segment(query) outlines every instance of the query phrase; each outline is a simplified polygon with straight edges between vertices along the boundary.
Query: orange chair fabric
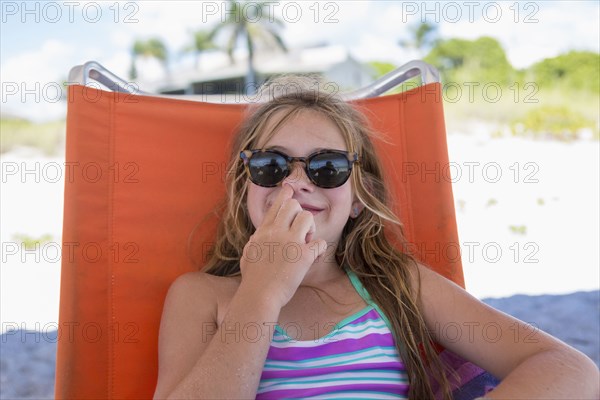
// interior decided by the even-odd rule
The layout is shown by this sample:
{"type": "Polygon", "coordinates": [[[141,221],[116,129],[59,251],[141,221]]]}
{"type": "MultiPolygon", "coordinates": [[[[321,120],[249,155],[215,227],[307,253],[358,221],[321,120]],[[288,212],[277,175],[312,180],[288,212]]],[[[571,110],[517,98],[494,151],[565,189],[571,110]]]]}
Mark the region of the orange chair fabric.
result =
{"type": "MultiPolygon", "coordinates": [[[[152,398],[157,376],[157,347],[159,326],[164,299],[171,282],[180,275],[198,268],[213,238],[215,220],[203,221],[223,194],[227,148],[231,135],[243,116],[245,105],[213,104],[163,98],[113,93],[82,86],[71,86],[69,90],[66,161],[67,175],[65,191],[60,309],[55,398],[86,399],[152,398]],[[190,234],[199,222],[201,232],[189,250],[190,234]]],[[[431,84],[401,94],[357,101],[365,109],[374,127],[386,136],[387,143],[376,143],[392,183],[396,210],[404,223],[405,234],[422,260],[447,277],[464,287],[451,185],[445,174],[448,160],[440,84],[431,84]]]]}

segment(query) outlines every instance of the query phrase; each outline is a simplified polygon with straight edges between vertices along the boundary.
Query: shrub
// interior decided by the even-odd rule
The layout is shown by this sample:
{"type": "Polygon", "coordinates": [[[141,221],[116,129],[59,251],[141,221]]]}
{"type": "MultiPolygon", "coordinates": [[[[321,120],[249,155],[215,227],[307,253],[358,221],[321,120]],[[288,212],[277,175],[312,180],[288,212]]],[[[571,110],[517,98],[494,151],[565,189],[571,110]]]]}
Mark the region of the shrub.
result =
{"type": "Polygon", "coordinates": [[[594,121],[588,119],[578,112],[566,106],[542,106],[528,111],[523,118],[513,121],[511,125],[511,130],[513,135],[533,135],[534,137],[547,136],[564,140],[570,140],[577,139],[582,129],[586,128],[598,131],[594,121]]]}

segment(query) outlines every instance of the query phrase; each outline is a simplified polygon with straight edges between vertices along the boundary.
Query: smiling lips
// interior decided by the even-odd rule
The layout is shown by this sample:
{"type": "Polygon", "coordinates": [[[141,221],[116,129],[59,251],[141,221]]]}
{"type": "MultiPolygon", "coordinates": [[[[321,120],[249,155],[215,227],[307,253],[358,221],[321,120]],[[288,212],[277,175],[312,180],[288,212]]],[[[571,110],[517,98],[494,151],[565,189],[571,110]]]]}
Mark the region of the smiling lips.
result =
{"type": "MultiPolygon", "coordinates": [[[[299,205],[303,208],[302,209],[310,212],[314,215],[318,214],[319,213],[325,209],[314,206],[306,204],[301,204],[299,205]]],[[[271,202],[270,204],[269,202],[267,205],[267,210],[272,206],[271,202]]]]}
{"type": "Polygon", "coordinates": [[[305,204],[301,204],[302,209],[310,212],[314,215],[318,214],[319,212],[323,211],[323,209],[308,205],[305,204]]]}

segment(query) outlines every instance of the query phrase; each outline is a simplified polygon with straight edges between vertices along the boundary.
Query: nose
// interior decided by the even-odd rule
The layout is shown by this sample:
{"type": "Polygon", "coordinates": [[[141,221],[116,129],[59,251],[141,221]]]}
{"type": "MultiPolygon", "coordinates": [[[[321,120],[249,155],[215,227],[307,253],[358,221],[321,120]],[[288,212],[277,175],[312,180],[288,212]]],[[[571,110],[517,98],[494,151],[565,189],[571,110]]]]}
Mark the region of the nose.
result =
{"type": "Polygon", "coordinates": [[[300,161],[296,161],[292,163],[292,169],[290,173],[284,180],[282,184],[288,183],[292,186],[295,192],[301,191],[312,192],[314,191],[314,186],[306,174],[304,162],[300,161]]]}

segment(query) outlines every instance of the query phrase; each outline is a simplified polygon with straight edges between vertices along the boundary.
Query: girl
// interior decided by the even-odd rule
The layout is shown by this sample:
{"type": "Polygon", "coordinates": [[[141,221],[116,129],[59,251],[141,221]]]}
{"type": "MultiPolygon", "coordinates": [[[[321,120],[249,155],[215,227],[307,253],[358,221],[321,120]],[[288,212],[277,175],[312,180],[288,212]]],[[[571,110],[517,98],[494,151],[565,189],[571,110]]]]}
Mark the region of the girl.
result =
{"type": "Polygon", "coordinates": [[[318,91],[313,81],[275,81],[261,93],[276,89],[270,101],[255,106],[233,140],[227,179],[227,194],[214,251],[203,271],[184,274],[171,285],[165,302],[159,337],[159,376],[154,398],[350,398],[404,398],[415,399],[452,398],[451,383],[454,378],[436,352],[433,341],[492,373],[503,381],[487,395],[489,399],[599,398],[598,369],[588,357],[543,332],[536,332],[534,343],[513,340],[528,337],[533,328],[478,301],[458,286],[435,273],[392,245],[390,235],[402,240],[401,225],[389,207],[382,169],[374,150],[366,119],[351,105],[330,94],[318,91]],[[450,323],[473,330],[451,338],[441,336],[439,327],[450,323]],[[481,328],[492,322],[506,333],[494,342],[486,341],[481,328]]]}

